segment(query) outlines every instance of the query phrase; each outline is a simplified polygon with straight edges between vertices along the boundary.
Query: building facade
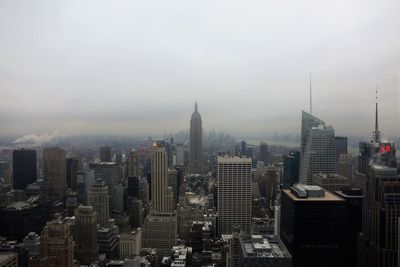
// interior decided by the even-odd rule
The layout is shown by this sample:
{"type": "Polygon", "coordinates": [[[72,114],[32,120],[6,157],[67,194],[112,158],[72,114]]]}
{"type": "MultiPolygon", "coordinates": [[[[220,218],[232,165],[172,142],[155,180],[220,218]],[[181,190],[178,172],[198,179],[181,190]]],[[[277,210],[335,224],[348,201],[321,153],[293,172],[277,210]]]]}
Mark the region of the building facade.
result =
{"type": "Polygon", "coordinates": [[[202,121],[200,113],[198,112],[197,101],[195,104],[195,110],[192,114],[190,122],[190,171],[193,173],[203,173],[202,150],[202,134],[203,136],[202,127],[202,121]]]}

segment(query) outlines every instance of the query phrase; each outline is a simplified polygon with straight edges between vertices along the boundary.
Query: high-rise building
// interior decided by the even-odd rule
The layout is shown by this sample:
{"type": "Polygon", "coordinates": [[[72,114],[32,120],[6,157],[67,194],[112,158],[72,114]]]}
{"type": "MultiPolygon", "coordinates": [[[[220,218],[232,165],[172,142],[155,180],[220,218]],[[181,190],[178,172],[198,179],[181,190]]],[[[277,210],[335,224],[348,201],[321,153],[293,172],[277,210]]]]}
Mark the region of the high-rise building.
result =
{"type": "Polygon", "coordinates": [[[185,145],[177,143],[179,144],[176,145],[176,163],[175,165],[179,166],[183,166],[184,164],[184,146],[185,145]]]}
{"type": "Polygon", "coordinates": [[[77,172],[77,186],[76,191],[77,193],[78,203],[86,205],[88,203],[88,199],[90,188],[91,190],[92,185],[95,181],[95,179],[94,170],[84,169],[86,170],[81,170],[77,172]]]}
{"type": "Polygon", "coordinates": [[[313,184],[317,185],[326,190],[331,191],[329,192],[339,191],[343,188],[349,187],[350,183],[349,178],[338,174],[328,174],[321,173],[317,174],[314,174],[312,179],[313,183],[313,184]]]}
{"type": "Polygon", "coordinates": [[[335,137],[336,151],[336,160],[339,160],[340,155],[343,154],[347,154],[347,137],[341,137],[337,136],[335,137]]]}
{"type": "Polygon", "coordinates": [[[378,267],[382,266],[389,267],[393,267],[398,266],[398,228],[397,226],[400,215],[400,178],[395,168],[391,168],[379,165],[373,165],[368,173],[367,178],[363,209],[362,232],[359,237],[359,259],[358,266],[363,267],[378,267]]]}
{"type": "Polygon", "coordinates": [[[287,189],[291,186],[299,181],[300,156],[300,152],[298,151],[290,151],[288,156],[284,156],[283,178],[283,187],[287,189]]]}
{"type": "Polygon", "coordinates": [[[301,148],[300,175],[300,181],[305,184],[312,184],[312,175],[318,173],[336,173],[336,156],[335,143],[334,128],[325,125],[325,122],[304,111],[303,110],[302,117],[301,148]]]}
{"type": "Polygon", "coordinates": [[[136,176],[128,176],[127,179],[128,184],[127,191],[127,196],[130,197],[135,198],[139,198],[139,190],[140,192],[139,184],[140,178],[136,176]]]}
{"type": "Polygon", "coordinates": [[[265,142],[261,142],[260,145],[260,153],[259,160],[264,162],[265,166],[267,166],[269,162],[269,157],[268,146],[265,142]]]}
{"type": "Polygon", "coordinates": [[[202,121],[200,113],[198,112],[197,101],[195,104],[195,110],[192,114],[190,122],[190,171],[193,173],[203,173],[202,150],[202,121]]]}
{"type": "MultiPolygon", "coordinates": [[[[41,237],[41,252],[40,254],[42,262],[50,262],[55,264],[51,266],[68,267],[72,267],[74,259],[74,242],[70,233],[69,228],[67,224],[60,221],[56,220],[47,223],[42,232],[41,237]]],[[[45,264],[41,266],[49,266],[45,264]]]]}
{"type": "Polygon", "coordinates": [[[74,157],[72,158],[68,158],[66,161],[66,172],[67,186],[73,190],[74,191],[76,190],[77,184],[77,171],[81,169],[81,165],[80,158],[78,157],[74,157]]]}
{"type": "Polygon", "coordinates": [[[345,258],[347,237],[346,224],[346,201],[342,198],[317,186],[295,184],[290,190],[282,189],[281,200],[281,225],[280,236],[293,258],[293,267],[314,267],[327,266],[331,267],[338,266],[348,266],[345,258]]]}
{"type": "Polygon", "coordinates": [[[81,265],[88,265],[92,262],[97,261],[99,254],[99,250],[97,242],[97,214],[92,206],[84,206],[80,205],[75,211],[75,258],[79,261],[81,265]]]}
{"type": "Polygon", "coordinates": [[[168,210],[170,210],[165,200],[168,185],[167,168],[167,157],[165,147],[165,141],[156,141],[153,145],[152,150],[151,173],[151,187],[152,203],[152,207],[154,212],[165,212],[168,210]]]}
{"type": "Polygon", "coordinates": [[[251,223],[251,178],[252,180],[251,169],[252,163],[250,158],[228,157],[223,157],[219,156],[217,161],[218,165],[218,198],[219,230],[220,234],[232,234],[233,224],[238,224],[242,230],[247,233],[250,233],[251,223]]]}
{"type": "Polygon", "coordinates": [[[0,266],[3,267],[18,267],[18,254],[14,252],[0,252],[0,266]]]}
{"type": "Polygon", "coordinates": [[[133,148],[130,153],[128,160],[128,176],[132,176],[139,177],[139,164],[137,150],[133,148]]]}
{"type": "Polygon", "coordinates": [[[129,233],[124,233],[120,234],[119,239],[119,260],[123,260],[131,256],[138,255],[140,254],[141,244],[142,244],[141,239],[141,228],[137,228],[136,230],[129,233]]]}
{"type": "Polygon", "coordinates": [[[49,196],[61,201],[64,201],[66,188],[66,150],[56,147],[49,148],[43,148],[43,181],[45,189],[49,196]]]}
{"type": "Polygon", "coordinates": [[[171,248],[176,245],[177,239],[177,219],[175,214],[171,213],[160,213],[156,214],[152,214],[146,217],[142,230],[142,248],[155,248],[159,252],[161,256],[166,256],[170,255],[171,248]]]}
{"type": "Polygon", "coordinates": [[[40,236],[34,232],[29,232],[27,236],[24,238],[22,242],[23,246],[24,247],[28,250],[29,254],[29,257],[34,257],[39,255],[40,253],[40,236]]]}
{"type": "Polygon", "coordinates": [[[99,226],[105,227],[108,225],[108,221],[110,217],[109,202],[109,192],[108,187],[104,181],[100,179],[96,179],[95,183],[92,186],[89,195],[89,205],[92,206],[97,213],[97,222],[101,225],[99,226]]]}
{"type": "Polygon", "coordinates": [[[18,150],[13,150],[13,189],[19,189],[24,190],[28,184],[34,183],[37,179],[37,167],[36,150],[31,150],[22,149],[18,150]]]}
{"type": "Polygon", "coordinates": [[[100,161],[103,162],[111,162],[112,160],[112,158],[111,147],[107,146],[103,146],[101,147],[100,148],[100,161]]]}

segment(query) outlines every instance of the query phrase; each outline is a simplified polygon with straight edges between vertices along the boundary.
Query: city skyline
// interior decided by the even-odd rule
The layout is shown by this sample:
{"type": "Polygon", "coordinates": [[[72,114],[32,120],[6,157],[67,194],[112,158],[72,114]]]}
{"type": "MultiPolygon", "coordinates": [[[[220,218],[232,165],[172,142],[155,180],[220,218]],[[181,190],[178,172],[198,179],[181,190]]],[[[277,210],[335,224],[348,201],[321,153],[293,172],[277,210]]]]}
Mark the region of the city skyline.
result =
{"type": "Polygon", "coordinates": [[[7,126],[2,129],[1,135],[14,134],[18,135],[52,133],[57,130],[63,134],[115,134],[136,135],[163,134],[186,128],[195,98],[201,105],[205,131],[215,126],[236,136],[299,132],[299,117],[302,109],[308,110],[309,73],[312,72],[313,98],[313,112],[335,127],[339,135],[354,136],[369,132],[373,126],[375,88],[378,84],[381,122],[380,127],[388,138],[399,136],[399,55],[400,39],[398,35],[400,20],[396,12],[400,7],[398,1],[385,1],[378,3],[366,3],[362,1],[339,1],[325,6],[318,1],[271,3],[255,0],[250,3],[198,3],[194,5],[177,1],[155,5],[149,3],[123,2],[118,4],[70,2],[62,5],[56,1],[14,1],[10,4],[0,3],[0,33],[4,40],[0,43],[1,69],[0,85],[2,96],[0,103],[0,123],[7,126]],[[228,103],[222,111],[220,102],[228,103]]]}

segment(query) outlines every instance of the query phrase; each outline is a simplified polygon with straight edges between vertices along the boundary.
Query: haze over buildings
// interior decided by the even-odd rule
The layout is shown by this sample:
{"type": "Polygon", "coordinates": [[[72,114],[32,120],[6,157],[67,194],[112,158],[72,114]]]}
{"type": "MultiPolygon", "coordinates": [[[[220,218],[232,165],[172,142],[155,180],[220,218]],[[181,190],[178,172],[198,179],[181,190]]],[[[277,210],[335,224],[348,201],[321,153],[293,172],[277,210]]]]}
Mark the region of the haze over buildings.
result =
{"type": "Polygon", "coordinates": [[[205,131],[213,126],[236,135],[251,135],[278,132],[298,133],[300,110],[308,107],[308,74],[313,73],[314,111],[329,124],[334,125],[339,136],[362,135],[370,130],[375,87],[377,83],[382,104],[379,112],[385,119],[380,126],[389,138],[399,134],[400,26],[400,1],[393,0],[374,2],[340,0],[327,3],[315,0],[274,2],[262,1],[243,1],[239,3],[228,1],[203,1],[196,3],[181,1],[172,1],[155,3],[136,1],[107,2],[89,1],[22,1],[0,2],[0,65],[1,75],[0,124],[8,126],[2,128],[0,135],[10,134],[51,133],[56,130],[63,134],[97,133],[141,135],[160,134],[186,128],[193,101],[197,98],[201,106],[205,131]],[[246,119],[246,127],[236,123],[246,119]],[[358,122],[358,127],[351,127],[354,121],[358,122]]]}

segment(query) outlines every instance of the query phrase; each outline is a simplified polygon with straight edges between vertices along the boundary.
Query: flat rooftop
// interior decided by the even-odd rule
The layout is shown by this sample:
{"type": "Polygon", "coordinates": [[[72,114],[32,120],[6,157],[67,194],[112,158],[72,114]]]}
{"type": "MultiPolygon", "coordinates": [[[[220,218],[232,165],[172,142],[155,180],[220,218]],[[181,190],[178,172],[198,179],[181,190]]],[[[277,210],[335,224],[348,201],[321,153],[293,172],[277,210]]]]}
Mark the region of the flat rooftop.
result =
{"type": "Polygon", "coordinates": [[[240,236],[240,240],[244,257],[253,258],[290,258],[291,256],[279,238],[279,237],[272,235],[248,235],[244,236],[240,236]]]}
{"type": "Polygon", "coordinates": [[[345,201],[344,199],[328,191],[325,191],[325,196],[323,197],[313,197],[299,198],[293,194],[290,190],[286,189],[284,189],[283,192],[285,193],[294,201],[308,202],[315,201],[345,201]]]}

